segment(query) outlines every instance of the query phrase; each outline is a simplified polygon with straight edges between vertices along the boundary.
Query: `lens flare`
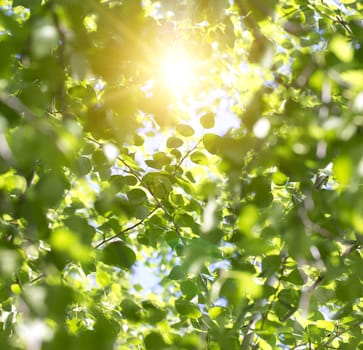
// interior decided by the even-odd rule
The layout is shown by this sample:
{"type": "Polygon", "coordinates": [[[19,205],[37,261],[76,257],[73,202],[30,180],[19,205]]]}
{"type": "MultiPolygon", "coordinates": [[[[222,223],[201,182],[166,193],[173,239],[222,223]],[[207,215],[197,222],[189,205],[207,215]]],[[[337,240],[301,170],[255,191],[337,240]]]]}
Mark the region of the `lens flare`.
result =
{"type": "Polygon", "coordinates": [[[193,61],[186,51],[181,48],[173,48],[166,52],[162,59],[160,63],[161,67],[161,73],[162,79],[165,85],[173,91],[173,93],[177,95],[182,94],[192,86],[194,78],[194,66],[193,61]]]}

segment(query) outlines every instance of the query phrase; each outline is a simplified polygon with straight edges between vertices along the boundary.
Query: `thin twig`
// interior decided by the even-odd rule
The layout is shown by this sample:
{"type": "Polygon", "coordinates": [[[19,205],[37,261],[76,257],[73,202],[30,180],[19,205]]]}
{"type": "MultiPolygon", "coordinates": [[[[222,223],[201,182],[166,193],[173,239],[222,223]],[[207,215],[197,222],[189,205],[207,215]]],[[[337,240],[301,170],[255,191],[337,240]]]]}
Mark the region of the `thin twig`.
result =
{"type": "Polygon", "coordinates": [[[293,14],[299,11],[301,11],[305,10],[308,6],[309,5],[305,5],[300,8],[295,9],[290,11],[286,13],[278,19],[281,19],[287,17],[288,17],[293,14]]]}
{"type": "Polygon", "coordinates": [[[298,215],[300,219],[306,228],[309,230],[317,232],[319,235],[325,238],[333,239],[334,237],[333,233],[332,233],[328,230],[313,222],[309,219],[305,209],[304,210],[301,206],[298,210],[298,215]]]}
{"type": "Polygon", "coordinates": [[[200,139],[192,148],[188,150],[175,166],[175,169],[172,175],[174,176],[177,171],[177,170],[182,164],[187,157],[197,148],[202,141],[202,139],[200,139]]]}
{"type": "MultiPolygon", "coordinates": [[[[338,23],[350,34],[352,34],[352,30],[351,29],[345,20],[338,14],[334,17],[327,14],[322,11],[320,11],[317,7],[311,6],[315,11],[324,17],[328,18],[333,21],[333,22],[338,23]]],[[[328,4],[327,6],[329,6],[328,4]]]]}
{"type": "Polygon", "coordinates": [[[29,122],[33,122],[38,117],[33,114],[33,113],[20,99],[15,96],[9,94],[7,95],[3,93],[0,93],[0,102],[7,106],[7,107],[11,109],[21,116],[27,121],[29,122]]]}
{"type": "MultiPolygon", "coordinates": [[[[136,171],[120,156],[116,157],[130,172],[141,184],[149,193],[153,198],[157,204],[159,208],[161,208],[169,219],[171,220],[179,237],[182,238],[179,227],[176,223],[174,218],[169,212],[159,199],[150,188],[144,181],[136,171]]],[[[104,145],[102,143],[88,136],[87,138],[98,145],[100,146],[104,145]]]]}
{"type": "Polygon", "coordinates": [[[38,131],[44,134],[44,135],[48,135],[53,133],[53,131],[46,122],[35,114],[16,96],[10,94],[6,94],[6,92],[0,92],[0,103],[2,103],[14,111],[21,116],[24,120],[32,125],[38,131]]]}
{"type": "Polygon", "coordinates": [[[30,281],[31,285],[32,284],[36,282],[42,278],[46,277],[45,276],[45,274],[41,274],[39,275],[30,281]]]}
{"type": "Polygon", "coordinates": [[[359,321],[351,325],[349,325],[349,328],[345,329],[340,330],[342,331],[337,330],[334,335],[332,335],[323,343],[316,348],[316,350],[322,350],[327,348],[329,344],[331,344],[333,341],[334,340],[357,326],[359,326],[362,322],[363,321],[359,321]]]}
{"type": "Polygon", "coordinates": [[[303,293],[307,293],[309,294],[311,293],[320,285],[324,278],[324,277],[325,276],[320,274],[311,286],[306,287],[304,291],[303,289],[303,293]]]}
{"type": "Polygon", "coordinates": [[[98,248],[104,244],[134,229],[143,223],[147,219],[157,210],[159,209],[159,207],[155,207],[148,215],[148,216],[140,220],[136,223],[133,225],[128,227],[116,234],[110,237],[106,238],[105,238],[94,247],[97,248],[98,248]]]}

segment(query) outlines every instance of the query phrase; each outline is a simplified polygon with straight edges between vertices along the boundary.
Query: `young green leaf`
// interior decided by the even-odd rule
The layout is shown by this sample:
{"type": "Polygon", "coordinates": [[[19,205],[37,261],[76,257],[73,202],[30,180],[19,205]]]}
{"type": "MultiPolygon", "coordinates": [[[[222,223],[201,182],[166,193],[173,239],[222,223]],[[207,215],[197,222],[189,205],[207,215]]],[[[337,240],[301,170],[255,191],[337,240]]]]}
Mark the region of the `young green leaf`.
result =
{"type": "Polygon", "coordinates": [[[204,115],[200,118],[200,122],[203,127],[203,128],[208,129],[213,128],[215,124],[215,118],[213,113],[211,112],[204,115]]]}
{"type": "Polygon", "coordinates": [[[176,131],[181,135],[186,137],[190,137],[194,135],[194,130],[191,126],[184,124],[178,124],[176,127],[176,131]]]}
{"type": "Polygon", "coordinates": [[[167,141],[167,147],[170,148],[178,148],[182,146],[183,144],[183,140],[177,137],[171,136],[173,137],[169,137],[167,141]]]}

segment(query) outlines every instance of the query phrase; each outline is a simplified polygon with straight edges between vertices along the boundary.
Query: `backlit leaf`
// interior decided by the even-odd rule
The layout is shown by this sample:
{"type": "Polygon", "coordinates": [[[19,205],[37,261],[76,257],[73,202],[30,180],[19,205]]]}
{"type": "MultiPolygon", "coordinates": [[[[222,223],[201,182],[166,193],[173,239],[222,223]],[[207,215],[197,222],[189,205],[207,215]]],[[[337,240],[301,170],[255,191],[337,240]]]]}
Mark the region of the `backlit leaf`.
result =
{"type": "Polygon", "coordinates": [[[196,319],[200,317],[202,314],[198,307],[194,304],[186,300],[180,299],[179,299],[175,301],[175,307],[178,312],[180,315],[188,317],[192,319],[196,319]]]}
{"type": "Polygon", "coordinates": [[[214,114],[210,112],[204,115],[200,118],[200,122],[203,127],[203,128],[208,129],[213,128],[215,124],[215,121],[214,114]]]}
{"type": "Polygon", "coordinates": [[[188,125],[184,124],[178,124],[176,127],[176,131],[181,135],[187,137],[191,137],[194,133],[194,131],[192,127],[188,125]]]}
{"type": "Polygon", "coordinates": [[[121,268],[128,269],[134,264],[136,260],[136,256],[133,250],[124,244],[123,242],[118,241],[116,242],[112,242],[107,245],[102,251],[102,261],[106,264],[119,267],[121,268]]]}

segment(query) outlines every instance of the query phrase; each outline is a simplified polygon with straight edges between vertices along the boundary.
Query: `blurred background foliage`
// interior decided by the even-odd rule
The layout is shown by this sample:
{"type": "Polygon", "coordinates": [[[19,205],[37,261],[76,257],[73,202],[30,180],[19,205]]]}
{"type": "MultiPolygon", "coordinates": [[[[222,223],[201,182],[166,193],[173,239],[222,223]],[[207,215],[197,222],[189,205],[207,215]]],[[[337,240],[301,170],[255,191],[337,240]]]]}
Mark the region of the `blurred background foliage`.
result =
{"type": "Polygon", "coordinates": [[[363,173],[362,142],[363,112],[363,4],[350,0],[270,1],[214,0],[129,0],[43,1],[0,0],[0,342],[3,349],[121,349],[361,349],[363,311],[362,286],[363,199],[361,191],[363,173]]]}

